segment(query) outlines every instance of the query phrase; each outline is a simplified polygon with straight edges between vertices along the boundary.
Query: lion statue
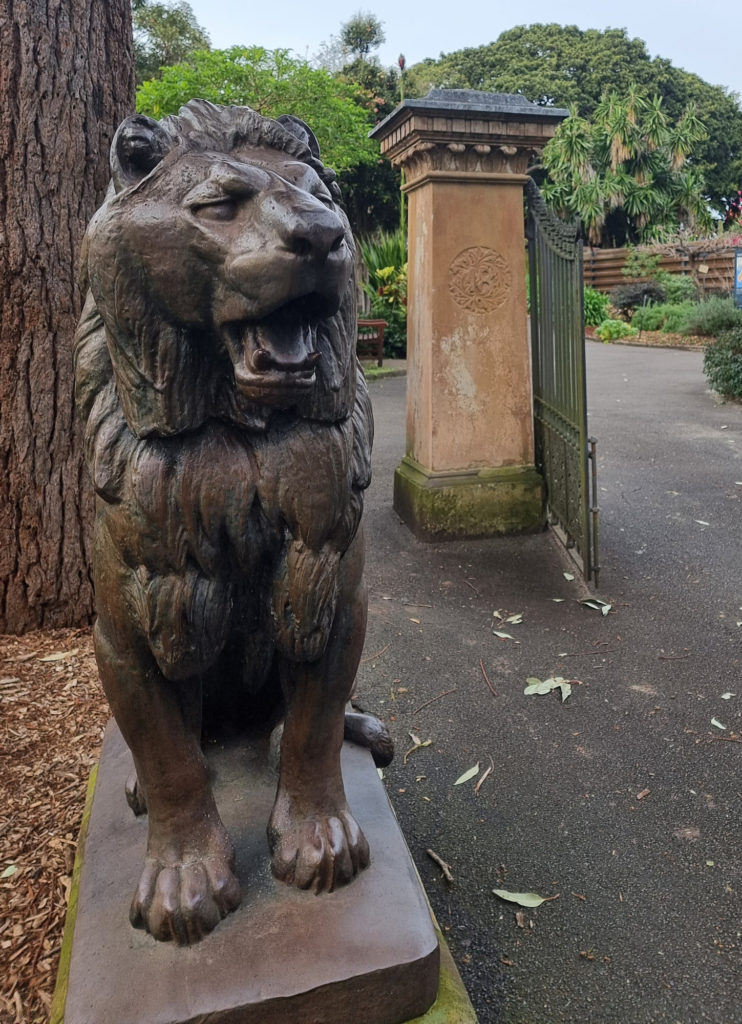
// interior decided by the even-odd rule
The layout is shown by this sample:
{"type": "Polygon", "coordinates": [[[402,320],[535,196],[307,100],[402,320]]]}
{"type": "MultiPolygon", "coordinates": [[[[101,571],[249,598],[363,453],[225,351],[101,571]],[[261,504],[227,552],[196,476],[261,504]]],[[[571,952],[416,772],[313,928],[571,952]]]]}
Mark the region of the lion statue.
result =
{"type": "Polygon", "coordinates": [[[203,937],[241,901],[232,845],[218,813],[201,744],[204,730],[265,729],[280,734],[280,768],[268,833],[274,875],[288,883],[320,893],[349,882],[369,863],[368,843],[348,808],[339,763],[344,734],[371,746],[378,763],[391,759],[389,734],[377,719],[346,712],[364,640],[366,616],[361,519],[364,489],[369,485],[373,426],[369,397],[355,354],[354,244],[333,172],[322,164],[315,135],[298,117],[266,118],[247,107],[221,107],[193,100],[161,123],[139,115],[122,122],[111,146],[112,187],[85,234],[82,280],[88,296],[75,340],[76,402],[86,424],[86,457],[97,495],[93,569],[98,617],[93,635],[102,683],[136,768],[126,792],[134,811],[148,813],[148,850],[129,913],[132,924],[160,939],[189,945],[203,937]]]}

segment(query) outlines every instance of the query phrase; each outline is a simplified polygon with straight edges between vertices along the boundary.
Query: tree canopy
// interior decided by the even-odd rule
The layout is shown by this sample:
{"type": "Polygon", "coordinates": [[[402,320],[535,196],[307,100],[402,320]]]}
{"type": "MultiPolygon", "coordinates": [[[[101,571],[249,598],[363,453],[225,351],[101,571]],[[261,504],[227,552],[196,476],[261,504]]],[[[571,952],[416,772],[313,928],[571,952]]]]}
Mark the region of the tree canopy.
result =
{"type": "Polygon", "coordinates": [[[143,83],[137,90],[137,110],[158,119],[175,112],[191,98],[203,98],[219,104],[247,105],[269,118],[291,113],[305,120],[316,134],[324,161],[338,171],[378,159],[378,147],[367,138],[372,122],[369,112],[354,101],[354,89],[322,70],[314,68],[285,49],[268,50],[261,47],[234,47],[227,50],[196,51],[181,64],[163,68],[161,78],[143,83]]]}
{"type": "Polygon", "coordinates": [[[543,165],[550,177],[541,187],[547,203],[563,215],[580,217],[591,244],[620,245],[662,240],[680,227],[709,230],[711,221],[703,195],[703,180],[698,170],[686,163],[696,147],[706,139],[706,130],[690,105],[676,122],[669,119],[663,109],[663,100],[657,95],[646,101],[635,87],[621,97],[615,92],[605,94],[589,121],[575,114],[564,120],[543,152],[543,165]]]}
{"type": "Polygon", "coordinates": [[[577,106],[582,117],[591,118],[607,89],[624,95],[634,86],[647,98],[655,94],[662,98],[663,112],[673,121],[677,121],[692,102],[698,117],[706,126],[708,136],[693,149],[692,162],[704,176],[707,197],[716,209],[724,211],[724,198],[735,194],[742,178],[742,115],[737,96],[720,86],[715,86],[659,57],[651,58],[643,40],[629,37],[625,29],[587,30],[555,24],[538,24],[516,27],[501,34],[495,42],[442,55],[438,60],[426,60],[406,70],[406,91],[409,96],[423,96],[431,85],[523,94],[527,99],[544,105],[577,106]]]}
{"type": "Polygon", "coordinates": [[[179,63],[195,50],[208,49],[210,45],[209,36],[199,24],[189,3],[184,0],[173,0],[163,3],[152,2],[148,0],[132,0],[132,15],[134,34],[134,48],[137,84],[158,76],[160,67],[179,63]]]}
{"type": "Polygon", "coordinates": [[[341,26],[340,41],[346,52],[361,60],[366,59],[372,49],[377,49],[385,40],[382,23],[370,12],[359,11],[341,26]]]}

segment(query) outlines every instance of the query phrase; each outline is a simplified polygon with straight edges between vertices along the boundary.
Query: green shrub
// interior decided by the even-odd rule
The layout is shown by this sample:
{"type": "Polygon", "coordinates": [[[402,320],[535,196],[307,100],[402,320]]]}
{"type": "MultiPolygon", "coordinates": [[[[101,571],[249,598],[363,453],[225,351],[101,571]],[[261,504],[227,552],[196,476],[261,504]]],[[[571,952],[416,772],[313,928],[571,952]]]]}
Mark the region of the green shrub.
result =
{"type": "Polygon", "coordinates": [[[627,337],[635,336],[639,333],[636,328],[622,320],[612,319],[607,319],[597,327],[595,332],[598,338],[604,342],[621,339],[627,337]]]}
{"type": "Polygon", "coordinates": [[[377,289],[374,293],[369,286],[367,291],[371,298],[371,310],[372,318],[386,320],[388,325],[384,332],[384,355],[393,358],[406,358],[407,294],[407,273],[408,265],[406,261],[401,267],[392,267],[380,268],[376,271],[377,289]]]}
{"type": "Polygon", "coordinates": [[[368,270],[371,283],[375,283],[374,275],[377,270],[391,266],[400,267],[407,262],[406,232],[400,229],[390,232],[380,231],[369,237],[360,239],[358,243],[360,251],[368,270]]]}
{"type": "Polygon", "coordinates": [[[634,310],[651,302],[662,303],[665,297],[663,289],[655,281],[647,281],[643,282],[634,282],[614,287],[610,293],[610,302],[625,319],[630,319],[634,310]]]}
{"type": "Polygon", "coordinates": [[[379,232],[373,236],[359,241],[359,247],[368,271],[368,283],[363,286],[371,301],[370,318],[386,320],[388,325],[384,334],[384,355],[391,358],[404,358],[406,353],[407,281],[407,262],[406,233],[401,228],[393,232],[379,232]]]}
{"type": "Polygon", "coordinates": [[[695,307],[690,301],[679,304],[664,303],[637,308],[631,320],[632,326],[644,331],[661,331],[667,333],[680,333],[695,307]]]}
{"type": "Polygon", "coordinates": [[[610,308],[610,301],[607,295],[587,285],[584,289],[584,314],[585,324],[589,326],[598,326],[609,316],[610,308]]]}
{"type": "Polygon", "coordinates": [[[703,369],[711,387],[721,395],[742,399],[742,326],[737,325],[734,329],[724,332],[705,348],[703,369]]]}
{"type": "Polygon", "coordinates": [[[665,305],[665,321],[661,330],[667,333],[693,333],[685,331],[685,327],[697,304],[686,300],[686,302],[672,305],[665,305]]]}
{"type": "Polygon", "coordinates": [[[698,291],[692,278],[688,276],[670,273],[666,271],[658,270],[654,275],[654,279],[660,286],[665,294],[665,303],[674,305],[689,301],[693,302],[698,300],[698,291]]]}
{"type": "Polygon", "coordinates": [[[701,303],[696,304],[687,318],[682,329],[682,333],[691,335],[718,336],[721,332],[733,329],[742,323],[742,313],[736,309],[732,298],[713,297],[701,303]]]}
{"type": "Polygon", "coordinates": [[[668,307],[664,304],[660,305],[650,305],[637,308],[634,313],[631,323],[633,327],[645,331],[659,331],[663,329],[665,321],[665,315],[668,307]]]}

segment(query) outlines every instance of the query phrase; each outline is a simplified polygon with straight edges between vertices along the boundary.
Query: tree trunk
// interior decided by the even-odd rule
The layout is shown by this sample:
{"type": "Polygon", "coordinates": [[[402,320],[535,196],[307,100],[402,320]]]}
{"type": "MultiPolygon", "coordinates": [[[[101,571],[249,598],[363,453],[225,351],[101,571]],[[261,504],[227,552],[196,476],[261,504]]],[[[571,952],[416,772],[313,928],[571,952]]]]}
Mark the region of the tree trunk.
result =
{"type": "Polygon", "coordinates": [[[93,599],[88,563],[88,541],[93,514],[92,492],[82,462],[82,430],[73,409],[72,342],[82,299],[77,283],[81,241],[87,222],[104,197],[109,177],[107,154],[115,127],[134,110],[134,73],[130,0],[3,0],[0,15],[0,632],[20,633],[30,629],[84,624],[92,619],[93,599]]]}

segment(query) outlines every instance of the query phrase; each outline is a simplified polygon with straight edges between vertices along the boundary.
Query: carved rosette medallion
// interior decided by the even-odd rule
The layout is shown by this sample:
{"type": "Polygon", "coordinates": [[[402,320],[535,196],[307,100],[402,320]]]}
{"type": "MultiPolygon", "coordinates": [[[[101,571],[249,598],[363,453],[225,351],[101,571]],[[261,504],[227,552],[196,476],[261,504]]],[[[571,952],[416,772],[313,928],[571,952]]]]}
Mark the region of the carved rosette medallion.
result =
{"type": "Polygon", "coordinates": [[[491,312],[504,303],[511,288],[511,271],[505,258],[495,250],[487,247],[478,246],[463,249],[452,261],[449,270],[449,291],[454,302],[467,311],[483,314],[491,312]]]}

